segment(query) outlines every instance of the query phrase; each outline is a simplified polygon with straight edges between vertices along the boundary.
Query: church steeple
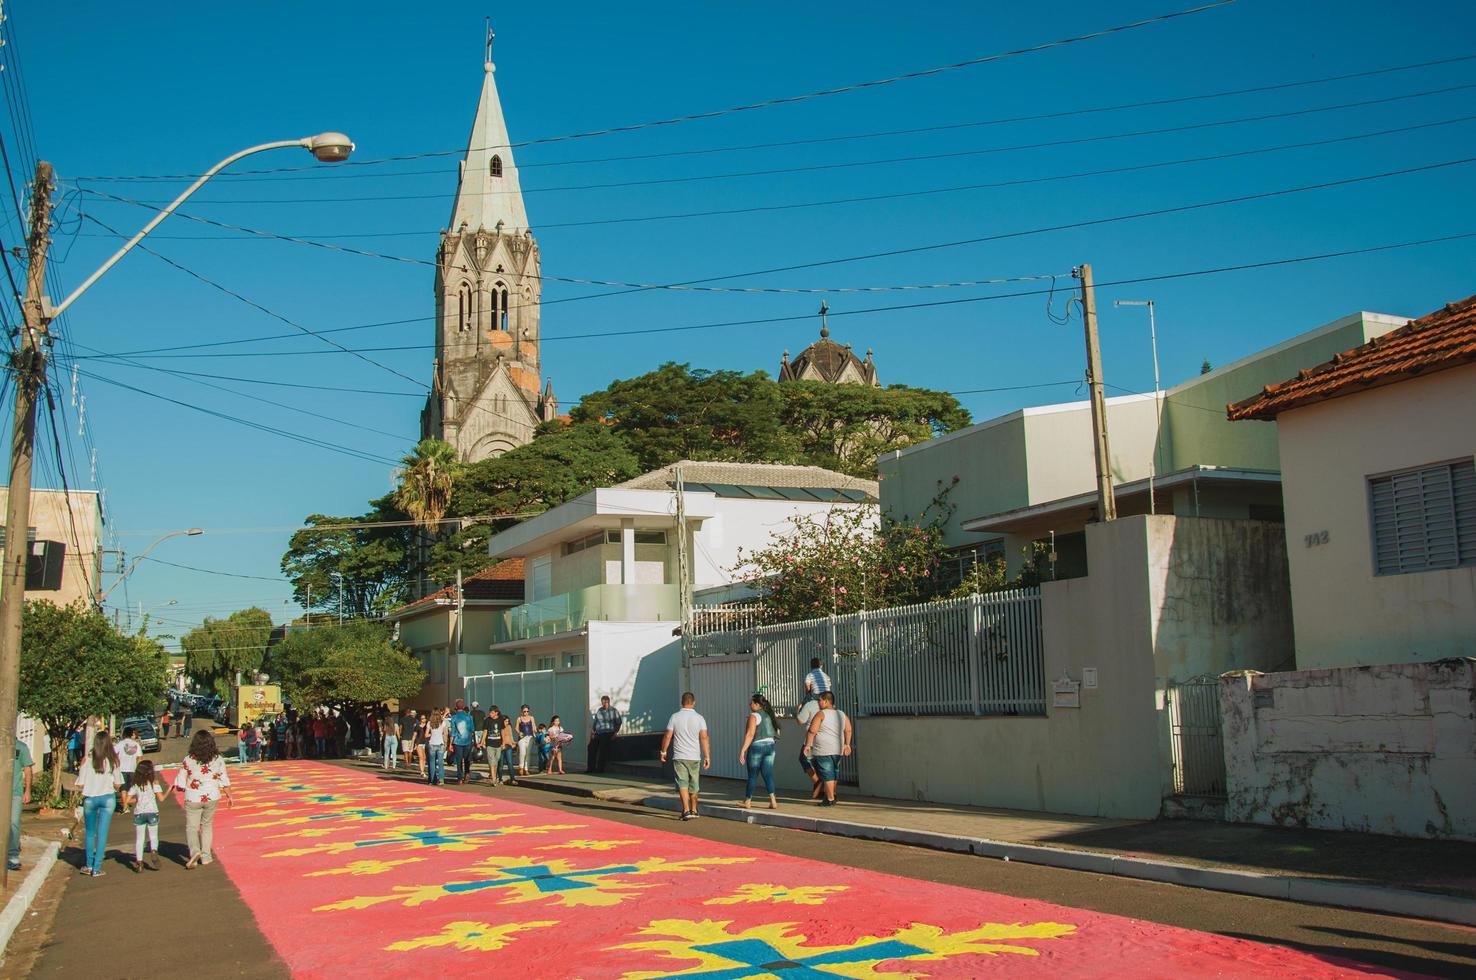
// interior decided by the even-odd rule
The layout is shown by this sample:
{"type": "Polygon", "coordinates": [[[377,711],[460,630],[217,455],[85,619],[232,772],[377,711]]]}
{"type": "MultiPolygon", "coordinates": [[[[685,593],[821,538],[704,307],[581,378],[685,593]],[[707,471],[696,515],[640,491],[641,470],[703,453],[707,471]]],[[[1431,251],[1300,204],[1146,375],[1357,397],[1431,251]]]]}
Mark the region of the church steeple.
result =
{"type": "Polygon", "coordinates": [[[483,85],[466,153],[462,162],[458,188],[448,231],[454,234],[459,232],[496,231],[500,226],[505,235],[522,235],[529,227],[517,171],[495,81],[495,68],[491,57],[492,33],[489,27],[483,85]]]}

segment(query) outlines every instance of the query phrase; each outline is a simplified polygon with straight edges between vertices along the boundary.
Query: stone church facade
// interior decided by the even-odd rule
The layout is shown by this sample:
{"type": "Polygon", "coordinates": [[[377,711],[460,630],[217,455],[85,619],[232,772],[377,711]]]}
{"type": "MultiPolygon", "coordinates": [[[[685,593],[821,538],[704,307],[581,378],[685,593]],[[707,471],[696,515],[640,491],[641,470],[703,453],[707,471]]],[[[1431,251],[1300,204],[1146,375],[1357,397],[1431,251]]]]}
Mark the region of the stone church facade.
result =
{"type": "Polygon", "coordinates": [[[442,233],[435,273],[436,338],[432,388],[421,415],[421,438],[440,438],[452,444],[464,463],[491,458],[532,440],[537,424],[557,416],[557,402],[541,375],[540,342],[541,267],[538,246],[529,226],[508,131],[502,113],[489,50],[481,94],[460,177],[450,223],[442,233]]]}

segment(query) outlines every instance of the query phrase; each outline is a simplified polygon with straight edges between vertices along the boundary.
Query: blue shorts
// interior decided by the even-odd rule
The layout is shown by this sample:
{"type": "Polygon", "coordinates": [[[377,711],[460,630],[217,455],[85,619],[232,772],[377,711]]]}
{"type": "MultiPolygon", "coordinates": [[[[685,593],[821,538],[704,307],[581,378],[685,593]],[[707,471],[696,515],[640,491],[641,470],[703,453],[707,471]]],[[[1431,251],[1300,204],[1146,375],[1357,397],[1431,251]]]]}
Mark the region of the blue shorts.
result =
{"type": "Polygon", "coordinates": [[[822,782],[837,782],[842,756],[836,755],[829,756],[812,756],[811,761],[816,773],[822,782]]]}
{"type": "Polygon", "coordinates": [[[135,826],[157,826],[159,822],[159,814],[155,812],[153,813],[135,813],[133,822],[135,826]]]}

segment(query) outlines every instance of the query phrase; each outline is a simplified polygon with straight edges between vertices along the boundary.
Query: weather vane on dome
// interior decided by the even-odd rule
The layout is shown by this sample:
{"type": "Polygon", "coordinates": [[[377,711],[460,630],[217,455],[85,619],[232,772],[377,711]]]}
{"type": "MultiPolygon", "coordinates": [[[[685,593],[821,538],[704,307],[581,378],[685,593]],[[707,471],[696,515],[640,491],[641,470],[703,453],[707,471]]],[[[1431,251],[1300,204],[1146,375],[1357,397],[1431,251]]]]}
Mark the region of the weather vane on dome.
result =
{"type": "Polygon", "coordinates": [[[828,306],[823,299],[819,311],[822,322],[820,334],[822,338],[828,338],[829,334],[827,322],[826,318],[828,313],[828,306]]]}

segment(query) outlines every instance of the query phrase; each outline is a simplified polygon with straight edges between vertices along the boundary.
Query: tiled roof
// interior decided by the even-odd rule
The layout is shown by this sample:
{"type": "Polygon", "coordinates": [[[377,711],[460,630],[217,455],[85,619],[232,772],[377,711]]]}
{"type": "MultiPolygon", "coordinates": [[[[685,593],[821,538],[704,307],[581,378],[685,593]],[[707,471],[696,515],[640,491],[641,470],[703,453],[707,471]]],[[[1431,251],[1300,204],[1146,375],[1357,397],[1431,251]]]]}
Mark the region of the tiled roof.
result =
{"type": "Polygon", "coordinates": [[[674,488],[676,465],[682,466],[684,483],[721,484],[741,486],[854,489],[876,498],[879,489],[876,481],[858,478],[816,466],[753,463],[681,461],[617,485],[616,489],[640,489],[665,490],[674,488]]]}
{"type": "Polygon", "coordinates": [[[1443,308],[1362,345],[1334,356],[1330,361],[1298,373],[1295,378],[1265,387],[1260,394],[1227,407],[1229,420],[1271,420],[1283,411],[1410,379],[1414,377],[1465,364],[1476,363],[1476,295],[1443,308]]]}
{"type": "MultiPolygon", "coordinates": [[[[462,584],[463,597],[469,601],[504,601],[521,602],[523,598],[525,573],[523,558],[505,559],[496,565],[465,577],[462,584]]],[[[390,613],[394,615],[439,601],[453,601],[456,596],[456,588],[453,584],[420,599],[397,608],[390,613]]]]}

